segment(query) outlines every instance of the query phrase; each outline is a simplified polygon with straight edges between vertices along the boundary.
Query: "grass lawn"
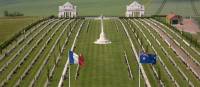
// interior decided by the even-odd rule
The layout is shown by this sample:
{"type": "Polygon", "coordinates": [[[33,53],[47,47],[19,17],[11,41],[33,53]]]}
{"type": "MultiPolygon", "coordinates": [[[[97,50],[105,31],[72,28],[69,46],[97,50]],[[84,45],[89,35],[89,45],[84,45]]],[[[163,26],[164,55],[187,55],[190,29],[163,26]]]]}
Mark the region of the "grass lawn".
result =
{"type": "MultiPolygon", "coordinates": [[[[53,15],[51,14],[57,15],[59,5],[63,5],[66,1],[69,1],[75,3],[78,7],[78,11],[79,15],[85,16],[92,15],[100,15],[102,14],[112,16],[124,16],[125,14],[126,9],[126,5],[130,4],[133,1],[138,1],[143,4],[145,5],[145,14],[147,15],[151,15],[155,14],[155,13],[160,6],[163,0],[33,0],[11,0],[13,1],[7,0],[0,0],[0,16],[3,16],[3,12],[6,10],[10,11],[11,12],[18,11],[25,14],[25,15],[34,16],[46,16],[53,15]]],[[[192,15],[190,16],[194,16],[193,9],[192,11],[190,0],[167,0],[166,5],[161,12],[161,14],[167,14],[165,13],[175,12],[181,15],[187,16],[192,15]]],[[[200,1],[198,0],[192,0],[195,1],[195,5],[198,11],[199,11],[200,6],[197,4],[200,4],[200,1]]]]}
{"type": "Polygon", "coordinates": [[[40,17],[0,17],[0,37],[1,35],[0,40],[0,44],[1,44],[5,41],[12,37],[13,35],[14,37],[14,34],[18,32],[28,25],[38,20],[40,17]]]}
{"type": "MultiPolygon", "coordinates": [[[[96,45],[92,42],[99,38],[100,30],[100,21],[95,20],[91,20],[90,26],[87,31],[87,28],[83,28],[79,39],[78,39],[76,48],[75,52],[82,53],[85,57],[85,65],[80,71],[80,75],[78,79],[74,81],[75,77],[76,69],[77,65],[71,65],[71,86],[74,87],[88,87],[92,86],[99,87],[105,86],[103,87],[114,87],[112,86],[119,87],[130,87],[133,85],[138,86],[137,82],[138,74],[137,72],[133,72],[134,78],[133,80],[129,80],[127,68],[127,66],[124,62],[124,59],[123,52],[126,51],[121,49],[123,45],[122,45],[119,33],[117,33],[114,23],[114,21],[110,20],[106,20],[104,21],[105,25],[105,32],[108,33],[107,36],[112,42],[112,44],[106,45],[96,45]],[[115,37],[118,36],[117,38],[115,37]]],[[[64,80],[64,86],[68,86],[68,80],[64,80]]],[[[129,59],[132,60],[134,56],[135,55],[129,54],[129,59]]],[[[137,67],[136,64],[131,63],[134,61],[130,61],[131,65],[134,65],[131,67],[137,67]]],[[[127,50],[127,52],[132,52],[129,50],[127,50]]],[[[136,69],[131,69],[134,70],[136,69]]]]}
{"type": "MultiPolygon", "coordinates": [[[[140,19],[120,19],[120,21],[115,19],[104,20],[104,30],[108,39],[112,41],[112,43],[107,45],[97,45],[93,43],[99,38],[100,30],[100,20],[86,19],[64,20],[52,19],[52,22],[45,23],[39,27],[26,38],[21,44],[17,45],[15,49],[10,54],[0,61],[0,68],[5,69],[1,73],[0,79],[0,83],[4,83],[3,80],[6,82],[7,86],[14,86],[18,80],[19,82],[19,86],[26,87],[33,81],[33,86],[40,87],[45,85],[47,81],[49,82],[48,86],[52,87],[56,87],[59,81],[65,64],[68,58],[68,52],[70,49],[81,24],[83,23],[79,36],[77,38],[74,51],[79,54],[82,53],[85,58],[85,63],[84,67],[81,67],[78,78],[79,79],[75,80],[77,65],[71,65],[70,72],[71,87],[133,87],[131,86],[138,87],[138,63],[136,57],[131,48],[131,44],[124,30],[124,26],[126,27],[135,48],[138,53],[142,50],[142,46],[145,48],[148,48],[148,52],[153,53],[157,52],[160,58],[155,66],[144,64],[143,66],[150,83],[153,87],[158,87],[158,78],[155,74],[160,72],[160,79],[165,86],[175,86],[173,80],[172,82],[171,77],[174,77],[177,83],[182,87],[188,86],[188,82],[183,79],[183,75],[179,73],[178,69],[173,65],[172,61],[174,61],[186,75],[192,83],[196,86],[200,84],[191,71],[187,69],[187,68],[168,45],[164,41],[155,30],[140,19]],[[127,59],[130,65],[130,70],[132,71],[133,79],[130,79],[129,76],[128,67],[125,61],[124,51],[127,55],[127,59]],[[26,45],[22,51],[15,57],[13,56],[19,49],[22,45],[26,45]],[[173,58],[170,60],[162,49],[163,47],[173,58]],[[53,71],[51,79],[48,80],[48,69],[53,71]],[[4,64],[8,63],[10,58],[13,58],[11,62],[7,65],[8,67],[3,67],[4,64]],[[60,56],[60,58],[56,65],[54,58],[59,58],[57,57],[60,56]],[[25,44],[32,36],[33,40],[28,44],[25,44]],[[64,47],[62,55],[60,52],[60,46],[64,47]],[[141,41],[142,45],[139,45],[138,37],[141,41]],[[167,74],[167,69],[171,74],[173,76],[167,74]],[[6,81],[7,76],[10,77],[10,80],[6,81]],[[23,74],[25,74],[21,81],[20,79],[23,74]],[[153,38],[154,34],[158,42],[153,38]],[[34,37],[33,37],[38,31],[39,33],[34,37]],[[152,45],[147,46],[150,42],[152,45]],[[15,73],[11,73],[14,69],[15,73]],[[68,26],[65,31],[65,26],[68,26]],[[69,32],[71,33],[68,38],[69,32]],[[27,57],[24,56],[28,53],[27,57]],[[73,29],[71,32],[69,29],[73,29]],[[158,41],[161,45],[159,46],[158,41]],[[19,64],[20,66],[16,68],[19,64]],[[38,71],[40,73],[37,75],[38,71]],[[25,72],[28,70],[28,73],[25,72]],[[55,68],[53,68],[55,64],[55,68]],[[46,27],[44,26],[49,25],[46,27]],[[148,43],[147,38],[149,41],[148,43]],[[34,77],[39,76],[36,78],[34,77]]],[[[64,87],[68,86],[69,79],[65,78],[63,82],[64,87]]],[[[141,78],[141,86],[144,87],[145,86],[145,82],[144,78],[141,78]]]]}

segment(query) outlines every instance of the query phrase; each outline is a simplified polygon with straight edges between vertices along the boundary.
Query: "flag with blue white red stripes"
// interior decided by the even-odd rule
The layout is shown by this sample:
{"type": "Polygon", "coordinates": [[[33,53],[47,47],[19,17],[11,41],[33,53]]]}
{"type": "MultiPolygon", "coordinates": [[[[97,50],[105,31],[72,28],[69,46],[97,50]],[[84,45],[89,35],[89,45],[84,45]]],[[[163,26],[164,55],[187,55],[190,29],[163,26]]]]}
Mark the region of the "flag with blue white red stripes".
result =
{"type": "Polygon", "coordinates": [[[69,56],[70,64],[78,64],[79,63],[78,59],[79,61],[79,55],[78,55],[72,51],[69,51],[69,56]]]}
{"type": "Polygon", "coordinates": [[[83,66],[84,64],[84,58],[82,54],[79,55],[72,51],[69,51],[69,60],[70,64],[80,64],[78,65],[83,66]]]}

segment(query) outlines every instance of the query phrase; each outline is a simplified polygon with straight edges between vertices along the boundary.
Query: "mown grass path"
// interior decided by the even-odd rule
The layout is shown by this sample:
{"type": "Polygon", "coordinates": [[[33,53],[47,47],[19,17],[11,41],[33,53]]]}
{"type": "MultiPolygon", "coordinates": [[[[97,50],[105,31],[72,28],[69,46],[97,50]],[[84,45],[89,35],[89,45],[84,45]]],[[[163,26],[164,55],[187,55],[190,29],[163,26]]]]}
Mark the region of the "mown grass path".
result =
{"type": "MultiPolygon", "coordinates": [[[[127,65],[125,64],[124,55],[123,56],[124,51],[121,47],[120,43],[121,41],[119,38],[119,33],[117,33],[116,28],[116,27],[113,21],[109,20],[104,20],[105,27],[105,32],[107,36],[112,42],[112,44],[104,45],[97,45],[93,43],[95,40],[99,38],[100,30],[100,21],[96,20],[91,20],[88,30],[84,27],[83,28],[81,33],[80,34],[80,38],[78,38],[77,45],[75,51],[75,52],[84,54],[85,59],[85,63],[84,67],[81,67],[80,71],[80,75],[78,79],[76,80],[75,81],[76,65],[71,65],[71,86],[74,87],[94,87],[92,86],[99,87],[109,87],[113,86],[118,87],[131,87],[132,85],[136,85],[137,87],[137,81],[133,81],[138,79],[131,80],[130,81],[128,76],[127,65]]],[[[63,85],[67,87],[68,80],[65,80],[66,84],[63,85]]],[[[130,54],[129,54],[129,56],[134,56],[130,54]]],[[[137,73],[134,73],[135,77],[137,73]]]]}

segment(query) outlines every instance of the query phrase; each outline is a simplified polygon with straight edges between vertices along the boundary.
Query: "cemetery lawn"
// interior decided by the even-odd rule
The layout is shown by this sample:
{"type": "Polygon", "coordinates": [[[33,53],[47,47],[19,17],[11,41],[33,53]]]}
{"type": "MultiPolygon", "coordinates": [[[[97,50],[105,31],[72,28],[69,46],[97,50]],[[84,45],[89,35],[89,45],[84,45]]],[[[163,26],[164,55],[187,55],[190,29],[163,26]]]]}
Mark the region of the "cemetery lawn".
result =
{"type": "MultiPolygon", "coordinates": [[[[137,87],[139,84],[138,78],[139,78],[137,57],[134,51],[139,54],[143,49],[150,53],[156,53],[158,57],[156,65],[147,64],[143,64],[142,66],[150,83],[151,87],[157,87],[161,84],[171,87],[178,85],[182,87],[186,87],[191,84],[195,86],[200,85],[199,81],[191,71],[173,50],[165,41],[155,29],[155,27],[152,27],[155,23],[162,29],[163,26],[159,24],[161,22],[154,21],[150,18],[117,19],[104,19],[104,29],[106,36],[112,43],[105,45],[97,45],[93,43],[99,38],[100,30],[100,20],[92,19],[63,19],[51,18],[53,19],[48,19],[41,22],[36,25],[28,30],[23,34],[17,37],[17,41],[13,41],[13,43],[8,45],[10,46],[3,50],[1,54],[0,69],[1,69],[0,84],[6,86],[10,87],[18,85],[21,87],[34,86],[38,87],[45,86],[54,87],[58,86],[61,77],[66,63],[68,59],[68,51],[71,50],[74,41],[77,42],[73,45],[75,45],[74,52],[78,54],[83,54],[85,62],[84,66],[80,68],[79,75],[75,81],[77,70],[77,65],[70,65],[70,79],[71,87],[137,87]],[[127,54],[127,58],[128,62],[124,61],[126,60],[125,54],[127,54]],[[130,79],[130,73],[134,77],[130,79]],[[6,55],[7,52],[11,55],[6,55]],[[79,29],[81,33],[78,33],[79,29]],[[130,68],[127,66],[130,65],[130,68]],[[78,37],[76,37],[77,33],[78,37]]],[[[69,68],[64,77],[65,77],[62,84],[65,87],[69,85],[69,78],[68,80],[69,68]]],[[[166,34],[170,34],[173,40],[178,40],[175,35],[178,33],[171,33],[166,29],[166,34]]],[[[183,43],[182,48],[188,49],[189,53],[195,53],[195,51],[190,48],[183,43]]],[[[145,75],[141,73],[141,87],[145,87],[145,80],[142,76],[145,75]]],[[[199,59],[199,55],[192,55],[195,59],[199,59]]],[[[33,16],[32,20],[36,20],[33,16]]],[[[31,24],[31,17],[29,20],[31,24]]],[[[193,49],[199,49],[198,47],[193,49]]],[[[182,41],[178,41],[179,43],[182,41]]]]}
{"type": "Polygon", "coordinates": [[[41,17],[36,17],[37,16],[33,17],[0,17],[0,44],[1,44],[5,41],[14,36],[14,34],[15,34],[30,24],[35,22],[41,17]]]}
{"type": "MultiPolygon", "coordinates": [[[[85,59],[85,64],[80,70],[80,75],[76,81],[75,78],[77,65],[71,65],[71,86],[74,87],[90,87],[88,86],[95,87],[127,87],[138,86],[138,70],[137,63],[135,59],[135,57],[131,52],[130,45],[127,39],[126,40],[124,35],[122,38],[123,32],[117,32],[117,29],[115,23],[116,20],[105,20],[104,23],[105,27],[104,28],[108,39],[112,41],[112,43],[107,45],[97,45],[92,42],[96,41],[99,37],[100,31],[100,21],[98,20],[90,20],[89,28],[83,28],[76,46],[75,52],[81,53],[84,55],[85,59]],[[128,53],[128,59],[131,66],[132,73],[134,79],[129,79],[128,71],[127,69],[127,65],[125,62],[124,52],[128,53]]],[[[68,86],[68,80],[64,80],[64,86],[68,86]]],[[[123,31],[122,29],[121,27],[121,31],[123,31]]]]}

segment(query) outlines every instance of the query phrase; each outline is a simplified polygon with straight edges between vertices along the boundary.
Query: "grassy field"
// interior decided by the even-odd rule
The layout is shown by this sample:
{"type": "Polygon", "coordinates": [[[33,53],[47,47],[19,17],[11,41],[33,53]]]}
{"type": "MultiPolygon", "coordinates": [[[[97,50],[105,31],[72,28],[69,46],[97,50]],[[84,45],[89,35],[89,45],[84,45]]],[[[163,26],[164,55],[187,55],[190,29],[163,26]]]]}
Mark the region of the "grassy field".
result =
{"type": "MultiPolygon", "coordinates": [[[[113,43],[106,45],[97,45],[92,42],[99,38],[100,28],[100,21],[91,19],[48,19],[38,24],[27,31],[23,35],[18,37],[16,42],[10,43],[10,47],[14,46],[14,48],[9,48],[13,50],[9,50],[5,49],[1,55],[0,66],[0,86],[10,87],[17,86],[23,87],[32,86],[41,87],[45,86],[56,87],[58,84],[62,75],[64,67],[68,58],[68,51],[72,48],[74,40],[76,42],[75,45],[74,51],[79,54],[82,53],[85,58],[85,65],[80,68],[79,74],[76,80],[75,79],[77,71],[77,65],[70,65],[70,79],[72,87],[119,87],[136,87],[139,85],[138,82],[139,73],[138,72],[138,64],[136,55],[132,52],[135,50],[138,54],[142,50],[146,50],[151,53],[155,53],[158,55],[157,64],[155,65],[148,65],[146,64],[142,65],[149,81],[152,87],[158,87],[159,85],[163,85],[168,87],[172,87],[177,85],[183,87],[187,87],[190,85],[199,86],[200,84],[199,79],[195,77],[195,74],[191,72],[191,71],[173,50],[161,37],[158,33],[154,30],[153,23],[155,23],[159,26],[164,28],[164,26],[156,22],[151,19],[114,19],[104,20],[104,24],[105,32],[107,36],[113,43]],[[136,48],[132,49],[133,44],[136,48]],[[9,53],[9,56],[4,54],[9,53]],[[133,76],[133,78],[130,77],[130,74],[133,76]],[[129,38],[127,35],[130,35],[130,40],[129,38]],[[21,37],[23,40],[19,41],[21,37]],[[78,33],[79,29],[81,33],[78,33]],[[128,62],[126,62],[126,58],[127,58],[128,62]],[[125,53],[127,56],[125,58],[125,53]],[[127,66],[130,65],[130,68],[127,66]],[[78,37],[76,37],[77,33],[78,37]]],[[[68,80],[69,68],[66,73],[67,73],[64,79],[63,86],[68,86],[68,80]]],[[[195,52],[184,44],[181,46],[186,49],[191,54],[195,52]]],[[[178,40],[174,35],[174,34],[167,30],[166,34],[167,33],[173,37],[174,37],[174,40],[178,40]]],[[[141,86],[145,87],[145,82],[144,78],[141,78],[141,86]]],[[[194,54],[193,57],[198,60],[200,55],[194,54]]],[[[142,77],[145,74],[140,73],[142,77]]],[[[177,42],[184,43],[179,41],[177,42]]]]}
{"type": "MultiPolygon", "coordinates": [[[[46,16],[53,15],[51,14],[57,15],[58,11],[58,6],[63,4],[67,1],[69,1],[75,3],[78,7],[78,9],[79,15],[84,16],[98,15],[103,14],[107,16],[124,16],[124,14],[126,10],[126,5],[130,4],[133,0],[57,0],[59,1],[53,0],[34,0],[36,1],[30,0],[0,0],[0,15],[3,16],[4,9],[5,10],[7,10],[11,12],[18,11],[25,14],[25,15],[34,16],[46,16]]],[[[167,0],[166,5],[161,12],[161,14],[167,14],[165,13],[175,12],[182,15],[187,16],[194,16],[193,9],[192,11],[190,0],[167,0]]],[[[157,11],[161,4],[163,0],[134,0],[139,2],[145,5],[146,13],[144,14],[149,15],[153,15],[157,11]]],[[[193,0],[198,11],[200,11],[200,5],[199,7],[200,1],[198,0],[193,0]]]]}
{"type": "Polygon", "coordinates": [[[40,18],[38,17],[13,17],[15,18],[11,17],[1,17],[0,20],[0,36],[1,34],[0,40],[0,44],[1,44],[5,41],[12,37],[13,35],[14,37],[14,34],[18,32],[28,25],[38,20],[40,18]]]}
{"type": "Polygon", "coordinates": [[[111,33],[107,36],[112,42],[112,44],[108,45],[95,45],[93,42],[99,37],[100,29],[100,22],[96,20],[91,20],[90,27],[88,28],[88,32],[83,27],[83,29],[76,47],[78,53],[83,53],[86,59],[86,63],[85,67],[81,68],[80,75],[78,78],[78,80],[74,80],[74,78],[76,71],[76,67],[71,66],[72,72],[71,70],[72,76],[71,80],[72,82],[72,86],[75,87],[86,87],[91,86],[100,87],[104,86],[105,87],[127,87],[138,86],[137,80],[138,76],[137,70],[133,69],[138,67],[137,66],[136,62],[134,63],[135,60],[133,55],[130,54],[131,50],[129,49],[125,50],[128,46],[123,45],[126,43],[129,44],[126,39],[123,44],[119,42],[124,42],[119,38],[121,37],[116,38],[116,36],[120,36],[120,33],[117,32],[116,27],[114,23],[114,21],[108,20],[105,21],[105,29],[106,33],[111,33]],[[125,59],[123,55],[124,51],[125,51],[129,54],[128,58],[132,67],[134,79],[133,80],[129,80],[127,68],[127,66],[125,63],[125,59]]]}
{"type": "MultiPolygon", "coordinates": [[[[140,73],[141,77],[146,75],[152,87],[158,87],[161,85],[168,87],[173,87],[177,86],[184,87],[192,86],[197,87],[200,85],[200,81],[175,51],[166,42],[156,30],[156,29],[161,30],[177,44],[181,44],[179,47],[191,57],[193,62],[195,61],[200,62],[200,53],[199,48],[192,45],[186,45],[190,41],[178,36],[181,33],[173,32],[170,28],[155,20],[150,18],[116,19],[112,19],[104,20],[104,30],[108,39],[112,41],[112,43],[107,45],[97,45],[93,43],[99,38],[100,30],[100,21],[92,19],[59,19],[54,18],[45,20],[32,27],[18,37],[0,53],[0,87],[15,87],[13,86],[26,87],[32,86],[39,87],[57,87],[63,72],[65,65],[68,60],[68,52],[73,46],[74,41],[75,43],[74,51],[79,54],[82,53],[85,59],[85,65],[81,67],[79,72],[76,75],[78,65],[70,65],[70,79],[71,87],[138,87],[139,83],[138,78],[139,78],[137,57],[134,53],[135,50],[138,54],[141,50],[145,50],[150,53],[156,53],[158,57],[156,65],[146,64],[142,65],[145,73],[140,73]],[[133,78],[130,77],[132,74],[133,78]]],[[[27,17],[0,17],[0,44],[14,36],[18,32],[28,25],[40,19],[42,16],[57,15],[58,10],[58,6],[64,4],[66,0],[19,0],[0,0],[0,16],[3,16],[4,9],[10,12],[18,11],[25,14],[27,17]]],[[[105,16],[124,16],[126,5],[131,3],[133,0],[67,0],[77,5],[78,9],[79,15],[84,16],[98,16],[102,14],[105,16]]],[[[165,6],[161,12],[161,14],[166,14],[171,12],[175,12],[184,16],[194,16],[190,0],[167,0],[165,6]]],[[[160,6],[163,0],[135,0],[145,5],[145,16],[154,15],[160,6]]],[[[62,84],[65,87],[69,85],[69,66],[65,74],[62,84]]],[[[193,0],[198,12],[200,12],[200,0],[193,0]]],[[[141,83],[140,82],[141,87],[145,87],[145,79],[140,77],[141,83]]],[[[200,32],[192,37],[200,39],[200,32]]],[[[194,17],[199,21],[199,17],[194,17]]]]}

